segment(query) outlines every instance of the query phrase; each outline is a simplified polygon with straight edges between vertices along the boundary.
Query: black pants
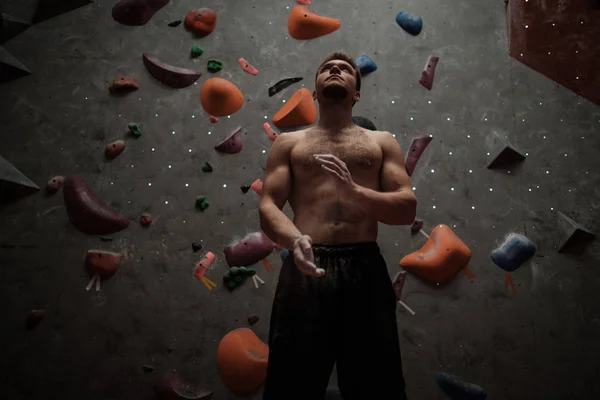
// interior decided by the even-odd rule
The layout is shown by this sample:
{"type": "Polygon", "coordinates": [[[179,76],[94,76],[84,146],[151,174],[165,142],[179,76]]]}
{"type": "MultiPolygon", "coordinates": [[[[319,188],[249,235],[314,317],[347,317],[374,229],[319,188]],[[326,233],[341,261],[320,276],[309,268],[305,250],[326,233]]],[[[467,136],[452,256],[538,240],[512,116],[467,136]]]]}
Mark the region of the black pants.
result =
{"type": "Polygon", "coordinates": [[[344,400],[406,400],[405,387],[402,369],[395,310],[396,300],[385,262],[375,241],[339,245],[313,244],[316,266],[325,269],[326,275],[322,277],[312,277],[302,274],[295,265],[291,253],[285,260],[280,274],[271,316],[269,342],[270,351],[267,377],[263,400],[323,400],[334,363],[337,367],[339,388],[344,400]]]}

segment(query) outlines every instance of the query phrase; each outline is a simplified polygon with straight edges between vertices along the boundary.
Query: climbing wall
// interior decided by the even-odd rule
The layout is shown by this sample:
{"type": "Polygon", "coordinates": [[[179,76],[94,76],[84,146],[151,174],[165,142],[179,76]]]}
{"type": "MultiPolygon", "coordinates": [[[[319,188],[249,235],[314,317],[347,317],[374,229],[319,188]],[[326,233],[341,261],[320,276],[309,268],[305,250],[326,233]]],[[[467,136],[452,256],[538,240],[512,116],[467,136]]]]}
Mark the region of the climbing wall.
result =
{"type": "MultiPolygon", "coordinates": [[[[424,221],[421,233],[411,234],[409,227],[380,226],[379,242],[393,278],[403,257],[420,249],[436,226],[444,223],[472,251],[467,274],[460,272],[445,283],[429,282],[409,272],[400,298],[415,314],[398,305],[398,322],[409,399],[447,399],[436,383],[436,371],[444,371],[484,387],[490,399],[531,399],[598,398],[600,390],[597,382],[600,326],[598,247],[597,240],[573,255],[558,251],[574,232],[598,232],[600,113],[598,106],[532,69],[510,57],[505,3],[462,0],[456,2],[313,0],[310,11],[342,21],[339,29],[312,41],[290,38],[286,21],[296,1],[169,1],[142,25],[128,26],[113,19],[114,1],[76,1],[57,16],[41,20],[32,1],[5,1],[2,12],[12,31],[0,54],[24,67],[0,85],[0,157],[17,170],[20,181],[43,188],[54,176],[78,177],[53,194],[42,190],[0,207],[0,305],[4,321],[1,336],[6,399],[71,398],[102,399],[150,398],[160,378],[173,371],[219,400],[238,398],[225,384],[216,365],[220,340],[236,328],[250,328],[262,342],[267,340],[270,309],[281,263],[278,251],[238,273],[246,278],[231,291],[222,279],[228,268],[225,247],[260,229],[257,208],[260,196],[248,186],[263,176],[267,152],[272,143],[263,128],[298,88],[313,90],[315,69],[329,52],[342,49],[355,56],[367,54],[379,68],[364,78],[361,100],[354,112],[393,134],[406,152],[415,136],[432,138],[413,171],[412,182],[418,201],[417,217],[424,221]],[[202,86],[211,77],[227,79],[243,93],[241,109],[211,122],[199,99],[202,86]],[[515,286],[507,285],[506,264],[501,269],[489,256],[511,232],[522,235],[535,245],[535,255],[509,274],[515,286]],[[144,52],[168,64],[202,73],[186,87],[172,88],[144,65],[144,52]],[[168,26],[199,6],[214,9],[217,23],[211,34],[196,38],[181,25],[168,26]],[[402,10],[423,18],[423,30],[414,37],[398,26],[394,16],[402,10]],[[140,89],[122,94],[112,94],[108,87],[120,74],[134,78],[140,89]],[[214,148],[238,127],[243,150],[231,155],[214,148]],[[498,168],[487,168],[507,145],[526,160],[498,168]],[[431,55],[439,58],[431,90],[418,83],[431,55]],[[270,98],[267,89],[280,80],[295,77],[304,78],[270,98]],[[241,56],[259,71],[256,76],[244,71],[237,61],[241,56]],[[219,60],[222,70],[210,73],[208,60],[219,60]],[[191,58],[192,45],[200,46],[204,54],[191,58]],[[91,208],[102,223],[79,212],[91,208]],[[79,226],[95,226],[91,234],[80,232],[79,226]]],[[[259,344],[251,333],[244,330],[229,334],[259,344]]],[[[260,399],[261,388],[246,398],[260,399]]]]}

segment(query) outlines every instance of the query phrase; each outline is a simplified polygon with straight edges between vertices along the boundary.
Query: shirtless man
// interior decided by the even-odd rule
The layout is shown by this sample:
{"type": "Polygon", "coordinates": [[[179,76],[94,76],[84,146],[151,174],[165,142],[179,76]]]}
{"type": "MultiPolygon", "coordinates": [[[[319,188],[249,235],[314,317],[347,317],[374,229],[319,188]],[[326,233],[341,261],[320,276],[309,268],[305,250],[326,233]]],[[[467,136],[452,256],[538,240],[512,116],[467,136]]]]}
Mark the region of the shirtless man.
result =
{"type": "Polygon", "coordinates": [[[324,398],[333,365],[337,365],[339,389],[344,400],[406,400],[395,312],[396,301],[386,265],[376,242],[379,222],[391,225],[409,225],[415,220],[416,202],[404,164],[402,151],[396,139],[388,132],[365,130],[352,123],[352,107],[360,98],[360,72],[354,60],[344,53],[336,52],[327,57],[317,71],[314,98],[319,103],[320,119],[316,125],[305,130],[280,134],[269,151],[259,212],[262,230],[274,241],[291,252],[282,265],[271,315],[269,342],[270,350],[264,400],[320,400],[324,398]],[[281,211],[288,200],[294,213],[293,222],[281,211]]]}

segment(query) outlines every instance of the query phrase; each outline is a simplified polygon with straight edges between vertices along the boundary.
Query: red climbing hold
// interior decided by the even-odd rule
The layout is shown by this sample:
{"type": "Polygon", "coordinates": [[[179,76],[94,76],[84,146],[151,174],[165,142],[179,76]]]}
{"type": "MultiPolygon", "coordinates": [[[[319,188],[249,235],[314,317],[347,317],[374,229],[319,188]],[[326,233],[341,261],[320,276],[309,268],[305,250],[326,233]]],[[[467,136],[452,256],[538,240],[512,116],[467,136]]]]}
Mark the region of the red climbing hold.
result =
{"type": "Polygon", "coordinates": [[[423,70],[422,75],[419,81],[420,84],[429,90],[431,90],[433,84],[436,66],[439,60],[439,57],[430,56],[423,70]]]}
{"type": "Polygon", "coordinates": [[[276,133],[271,127],[269,123],[265,122],[263,125],[263,128],[270,140],[274,141],[277,139],[277,135],[276,133]]]}
{"type": "Polygon", "coordinates": [[[311,0],[296,0],[297,3],[303,5],[310,5],[312,4],[311,0]]]}
{"type": "Polygon", "coordinates": [[[139,85],[133,77],[126,76],[119,74],[115,80],[110,84],[109,89],[111,93],[123,92],[134,91],[139,89],[139,85]]]}
{"type": "Polygon", "coordinates": [[[212,123],[216,123],[220,120],[216,117],[211,115],[209,118],[210,122],[212,123]]]}
{"type": "Polygon", "coordinates": [[[106,146],[105,152],[105,156],[108,158],[114,158],[121,154],[124,151],[125,147],[125,142],[122,140],[118,140],[116,141],[111,143],[106,146]]]}
{"type": "Polygon", "coordinates": [[[86,265],[92,274],[96,275],[96,274],[106,278],[110,277],[116,273],[120,266],[121,257],[120,254],[112,252],[92,249],[87,252],[86,259],[86,265]]]}
{"type": "Polygon", "coordinates": [[[412,176],[417,163],[420,157],[428,145],[432,140],[432,138],[428,136],[421,137],[413,138],[406,159],[405,165],[408,176],[412,176]]]}
{"type": "Polygon", "coordinates": [[[46,188],[47,192],[52,193],[56,193],[63,186],[65,179],[63,176],[55,176],[47,183],[47,187],[46,188]]]}
{"type": "Polygon", "coordinates": [[[216,13],[214,10],[207,8],[203,8],[195,10],[190,10],[186,16],[185,21],[185,27],[196,35],[200,37],[204,37],[210,34],[214,29],[216,25],[216,20],[217,18],[216,13]]]}
{"type": "Polygon", "coordinates": [[[151,225],[152,221],[152,217],[150,214],[146,213],[145,213],[140,216],[140,223],[143,227],[147,227],[151,225]]]}
{"type": "Polygon", "coordinates": [[[247,62],[244,58],[239,58],[239,60],[238,61],[242,69],[246,72],[252,75],[257,75],[259,72],[259,70],[254,67],[247,62]]]}

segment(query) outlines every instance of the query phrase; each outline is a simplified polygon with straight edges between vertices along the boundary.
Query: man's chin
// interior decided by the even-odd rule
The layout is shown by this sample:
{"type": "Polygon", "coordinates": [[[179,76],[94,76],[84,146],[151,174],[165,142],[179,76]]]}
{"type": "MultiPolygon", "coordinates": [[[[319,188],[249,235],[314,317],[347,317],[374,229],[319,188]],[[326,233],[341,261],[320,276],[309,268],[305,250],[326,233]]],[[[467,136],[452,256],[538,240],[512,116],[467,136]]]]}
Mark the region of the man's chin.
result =
{"type": "Polygon", "coordinates": [[[322,92],[324,97],[328,99],[335,100],[341,100],[345,99],[348,94],[347,88],[335,80],[330,80],[324,87],[322,92]]]}

